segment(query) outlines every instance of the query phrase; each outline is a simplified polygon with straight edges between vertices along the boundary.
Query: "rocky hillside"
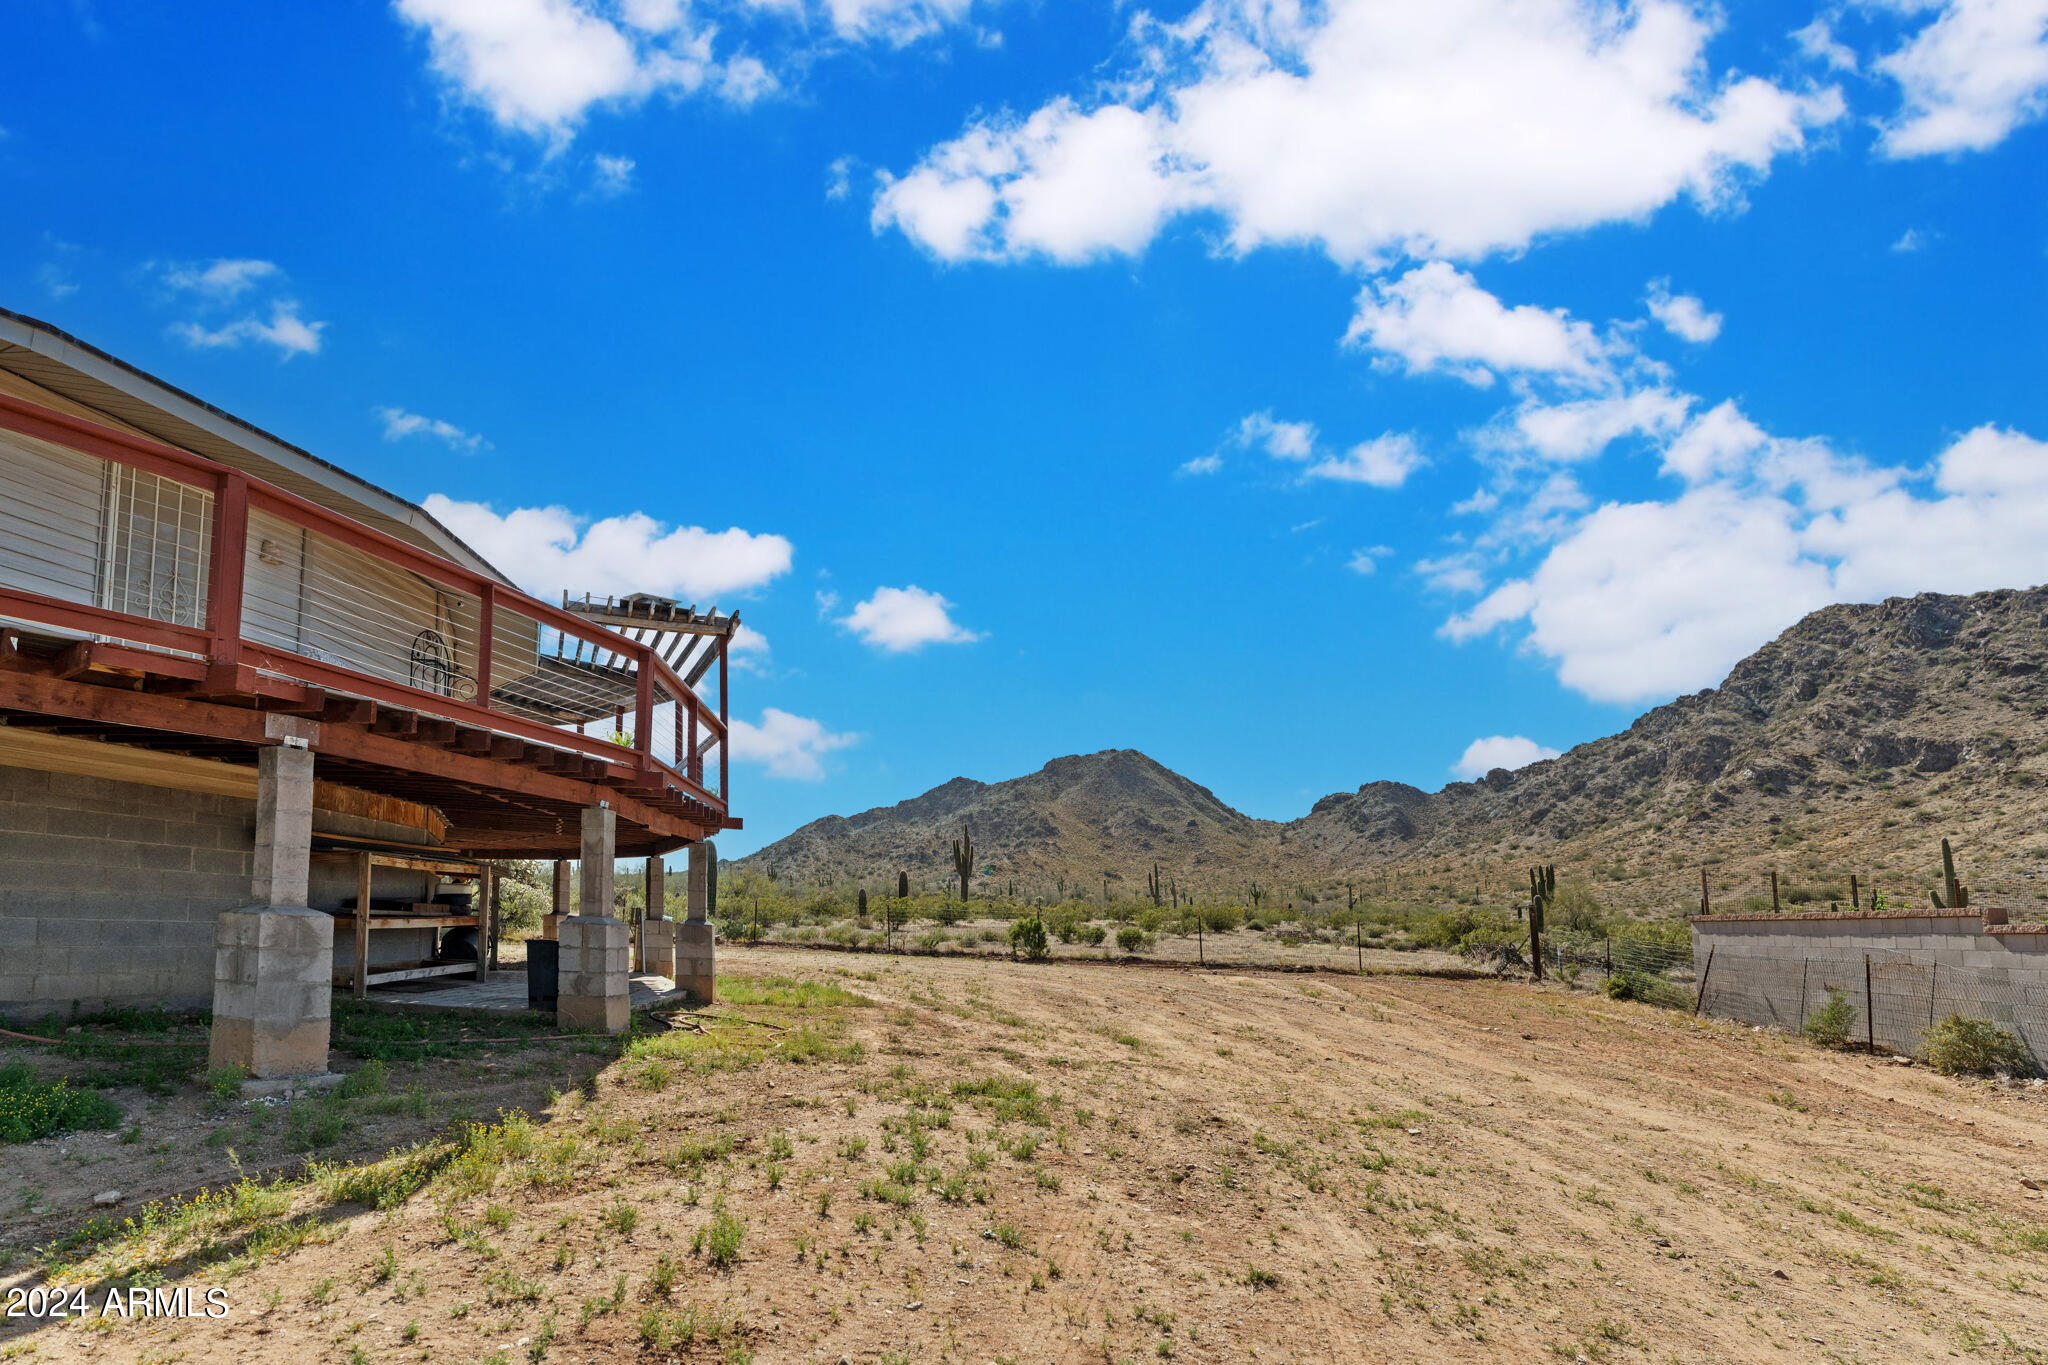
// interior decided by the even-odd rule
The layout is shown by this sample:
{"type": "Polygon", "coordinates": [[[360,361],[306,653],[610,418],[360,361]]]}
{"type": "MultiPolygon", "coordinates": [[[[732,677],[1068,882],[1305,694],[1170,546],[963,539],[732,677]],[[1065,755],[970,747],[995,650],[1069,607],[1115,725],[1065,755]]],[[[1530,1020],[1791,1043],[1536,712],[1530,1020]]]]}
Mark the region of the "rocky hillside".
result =
{"type": "Polygon", "coordinates": [[[977,866],[999,882],[1016,879],[1020,889],[1055,891],[1059,885],[1093,886],[1099,895],[1101,879],[1142,881],[1153,859],[1220,882],[1259,862],[1276,826],[1246,816],[1224,804],[1213,793],[1134,750],[1112,750],[1054,759],[1032,775],[991,784],[960,776],[911,800],[848,817],[826,816],[758,852],[743,864],[768,868],[779,878],[826,884],[852,880],[880,887],[906,869],[918,886],[936,886],[952,878],[951,843],[966,823],[976,844],[977,866]]]}
{"type": "Polygon", "coordinates": [[[1301,893],[1342,880],[1415,900],[1505,898],[1531,859],[1555,860],[1611,903],[1654,912],[1692,905],[1704,864],[1720,905],[1761,893],[1769,870],[1826,898],[1854,872],[1924,901],[1943,834],[1955,838],[1978,902],[2026,910],[2048,893],[2048,588],[1834,606],[1814,613],[1738,665],[1722,685],[1650,710],[1624,732],[1579,746],[1559,758],[1430,792],[1384,780],[1323,798],[1303,817],[1283,824],[1246,818],[1197,785],[1130,750],[1058,759],[1033,775],[990,785],[961,777],[899,806],[816,821],[748,860],[802,880],[881,882],[901,866],[932,883],[948,871],[947,840],[971,820],[984,866],[1035,891],[1111,878],[1139,884],[1155,858],[1187,886],[1232,895],[1254,876],[1280,881],[1301,893]]]}

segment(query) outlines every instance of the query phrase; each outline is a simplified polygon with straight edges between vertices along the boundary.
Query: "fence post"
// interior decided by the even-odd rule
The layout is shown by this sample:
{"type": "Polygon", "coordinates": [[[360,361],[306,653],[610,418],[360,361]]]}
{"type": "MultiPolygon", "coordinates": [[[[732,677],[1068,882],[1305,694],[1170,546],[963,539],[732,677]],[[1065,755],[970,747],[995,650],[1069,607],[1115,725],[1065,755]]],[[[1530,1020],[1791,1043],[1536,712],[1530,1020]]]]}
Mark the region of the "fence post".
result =
{"type": "Polygon", "coordinates": [[[1874,1054],[1874,1018],[1872,988],[1872,973],[1870,956],[1867,952],[1864,956],[1866,986],[1866,1050],[1874,1054]]]}
{"type": "Polygon", "coordinates": [[[1603,962],[1604,974],[1603,979],[1611,979],[1612,973],[1612,954],[1611,935],[1606,935],[1603,940],[1603,962]]]}
{"type": "Polygon", "coordinates": [[[1355,944],[1357,952],[1357,966],[1358,974],[1363,975],[1362,942],[1362,920],[1354,914],[1354,928],[1355,944]]]}
{"type": "Polygon", "coordinates": [[[1807,1004],[1808,980],[1808,973],[1810,965],[1810,958],[1802,958],[1802,968],[1801,987],[1799,999],[1799,1031],[1803,1032],[1807,1004]]]}
{"type": "Polygon", "coordinates": [[[1928,1023],[1930,1029],[1934,1026],[1936,1009],[1936,985],[1938,978],[1938,959],[1930,962],[1930,985],[1928,1023]]]}
{"type": "Polygon", "coordinates": [[[1693,1013],[1696,1017],[1701,1012],[1711,975],[1711,969],[1717,949],[1717,945],[1710,945],[1709,957],[1702,971],[1693,1013]]]}

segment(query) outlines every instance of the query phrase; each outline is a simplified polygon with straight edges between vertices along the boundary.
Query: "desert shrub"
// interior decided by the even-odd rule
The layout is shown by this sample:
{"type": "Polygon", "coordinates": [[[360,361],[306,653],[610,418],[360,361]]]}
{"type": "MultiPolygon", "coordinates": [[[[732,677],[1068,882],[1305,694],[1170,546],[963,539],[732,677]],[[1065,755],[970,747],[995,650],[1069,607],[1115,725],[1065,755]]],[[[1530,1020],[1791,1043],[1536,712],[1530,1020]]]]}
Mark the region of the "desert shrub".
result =
{"type": "Polygon", "coordinates": [[[1088,946],[1099,946],[1104,942],[1107,935],[1104,926],[1091,922],[1078,925],[1075,932],[1078,940],[1088,946]]]}
{"type": "Polygon", "coordinates": [[[2012,1032],[1988,1020],[1952,1014],[1926,1031],[1922,1054],[1926,1062],[1944,1075],[1981,1074],[1996,1072],[2019,1073],[2030,1069],[2030,1057],[2024,1045],[2012,1032]]]}
{"type": "Polygon", "coordinates": [[[1234,906],[1210,906],[1200,912],[1204,925],[1209,932],[1222,933],[1234,930],[1244,922],[1244,916],[1241,908],[1234,906]]]}
{"type": "Polygon", "coordinates": [[[1849,897],[1843,887],[1831,885],[1815,886],[1793,886],[1784,891],[1784,901],[1797,905],[1848,901],[1849,897]]]}
{"type": "Polygon", "coordinates": [[[1049,954],[1048,937],[1043,922],[1035,916],[1017,920],[1010,925],[1008,939],[1013,952],[1019,954],[1028,960],[1038,960],[1046,958],[1049,954]]]}
{"type": "Polygon", "coordinates": [[[1627,922],[1613,927],[1610,936],[1616,946],[1631,943],[1662,946],[1688,958],[1692,951],[1692,930],[1688,923],[1679,918],[1627,922]]]}
{"type": "Polygon", "coordinates": [[[926,951],[936,951],[947,942],[947,935],[940,931],[934,930],[919,935],[915,940],[915,946],[926,951]]]}
{"type": "Polygon", "coordinates": [[[1145,943],[1148,937],[1142,928],[1134,926],[1127,926],[1118,930],[1116,940],[1120,949],[1127,953],[1136,953],[1145,943]]]}
{"type": "Polygon", "coordinates": [[[960,902],[948,900],[942,900],[931,906],[930,916],[943,926],[951,927],[967,917],[968,907],[960,902]]]}
{"type": "Polygon", "coordinates": [[[1849,1001],[1845,992],[1838,988],[1829,988],[1827,1002],[1808,1017],[1802,1031],[1809,1040],[1822,1046],[1839,1048],[1846,1045],[1859,1013],[1856,1007],[1849,1001]]]}
{"type": "Polygon", "coordinates": [[[1568,930],[1591,933],[1599,932],[1605,920],[1606,911],[1587,883],[1581,880],[1571,880],[1561,885],[1546,914],[1546,927],[1553,930],[1568,930]]]}
{"type": "Polygon", "coordinates": [[[123,1113],[113,1102],[95,1092],[74,1090],[66,1080],[43,1081],[27,1063],[15,1062],[0,1067],[0,1144],[25,1142],[60,1133],[83,1129],[108,1130],[118,1125],[123,1113]]]}
{"type": "Polygon", "coordinates": [[[1169,924],[1173,917],[1171,912],[1161,907],[1149,907],[1139,911],[1136,918],[1137,926],[1148,933],[1156,933],[1169,924]]]}
{"type": "Polygon", "coordinates": [[[1640,972],[1624,971],[1609,976],[1604,984],[1604,992],[1611,1000],[1643,1000],[1648,998],[1649,983],[1640,972]]]}

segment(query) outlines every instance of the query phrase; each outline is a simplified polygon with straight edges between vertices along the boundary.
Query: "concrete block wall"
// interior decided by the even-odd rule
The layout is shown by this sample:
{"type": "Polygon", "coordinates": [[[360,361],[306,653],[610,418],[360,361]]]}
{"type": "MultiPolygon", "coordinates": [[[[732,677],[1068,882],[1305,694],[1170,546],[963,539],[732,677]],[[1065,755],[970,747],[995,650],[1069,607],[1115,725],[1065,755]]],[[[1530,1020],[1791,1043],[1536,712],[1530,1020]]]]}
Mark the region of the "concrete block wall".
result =
{"type": "Polygon", "coordinates": [[[1704,978],[1703,1007],[1709,1013],[1795,1029],[1837,989],[1860,1011],[1853,1035],[1901,1052],[1917,1051],[1929,1026],[1952,1013],[1993,1020],[2017,1032],[2042,1062],[2048,1062],[2048,925],[2008,925],[2000,910],[1928,911],[1895,914],[1705,915],[1692,919],[1695,974],[1704,978]]]}
{"type": "MultiPolygon", "coordinates": [[[[250,904],[254,821],[253,800],[0,766],[0,1014],[19,1021],[118,1004],[198,1009],[212,1004],[215,923],[221,912],[250,904]]],[[[316,830],[414,842],[425,837],[417,829],[315,812],[316,830]]],[[[339,877],[316,864],[311,897],[315,908],[331,908],[354,896],[353,873],[339,877]]],[[[404,895],[418,880],[379,879],[379,894],[404,895]]]]}

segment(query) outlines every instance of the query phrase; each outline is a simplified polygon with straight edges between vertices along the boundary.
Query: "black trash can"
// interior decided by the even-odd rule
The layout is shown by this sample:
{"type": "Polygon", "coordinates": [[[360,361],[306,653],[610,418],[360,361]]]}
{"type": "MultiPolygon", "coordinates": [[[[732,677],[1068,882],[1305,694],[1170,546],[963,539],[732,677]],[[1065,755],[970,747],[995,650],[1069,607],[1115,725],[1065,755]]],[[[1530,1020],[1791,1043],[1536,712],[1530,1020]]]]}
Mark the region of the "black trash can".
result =
{"type": "Polygon", "coordinates": [[[537,938],[526,940],[528,1004],[531,1009],[552,1012],[557,1008],[559,965],[559,941],[537,938]]]}

